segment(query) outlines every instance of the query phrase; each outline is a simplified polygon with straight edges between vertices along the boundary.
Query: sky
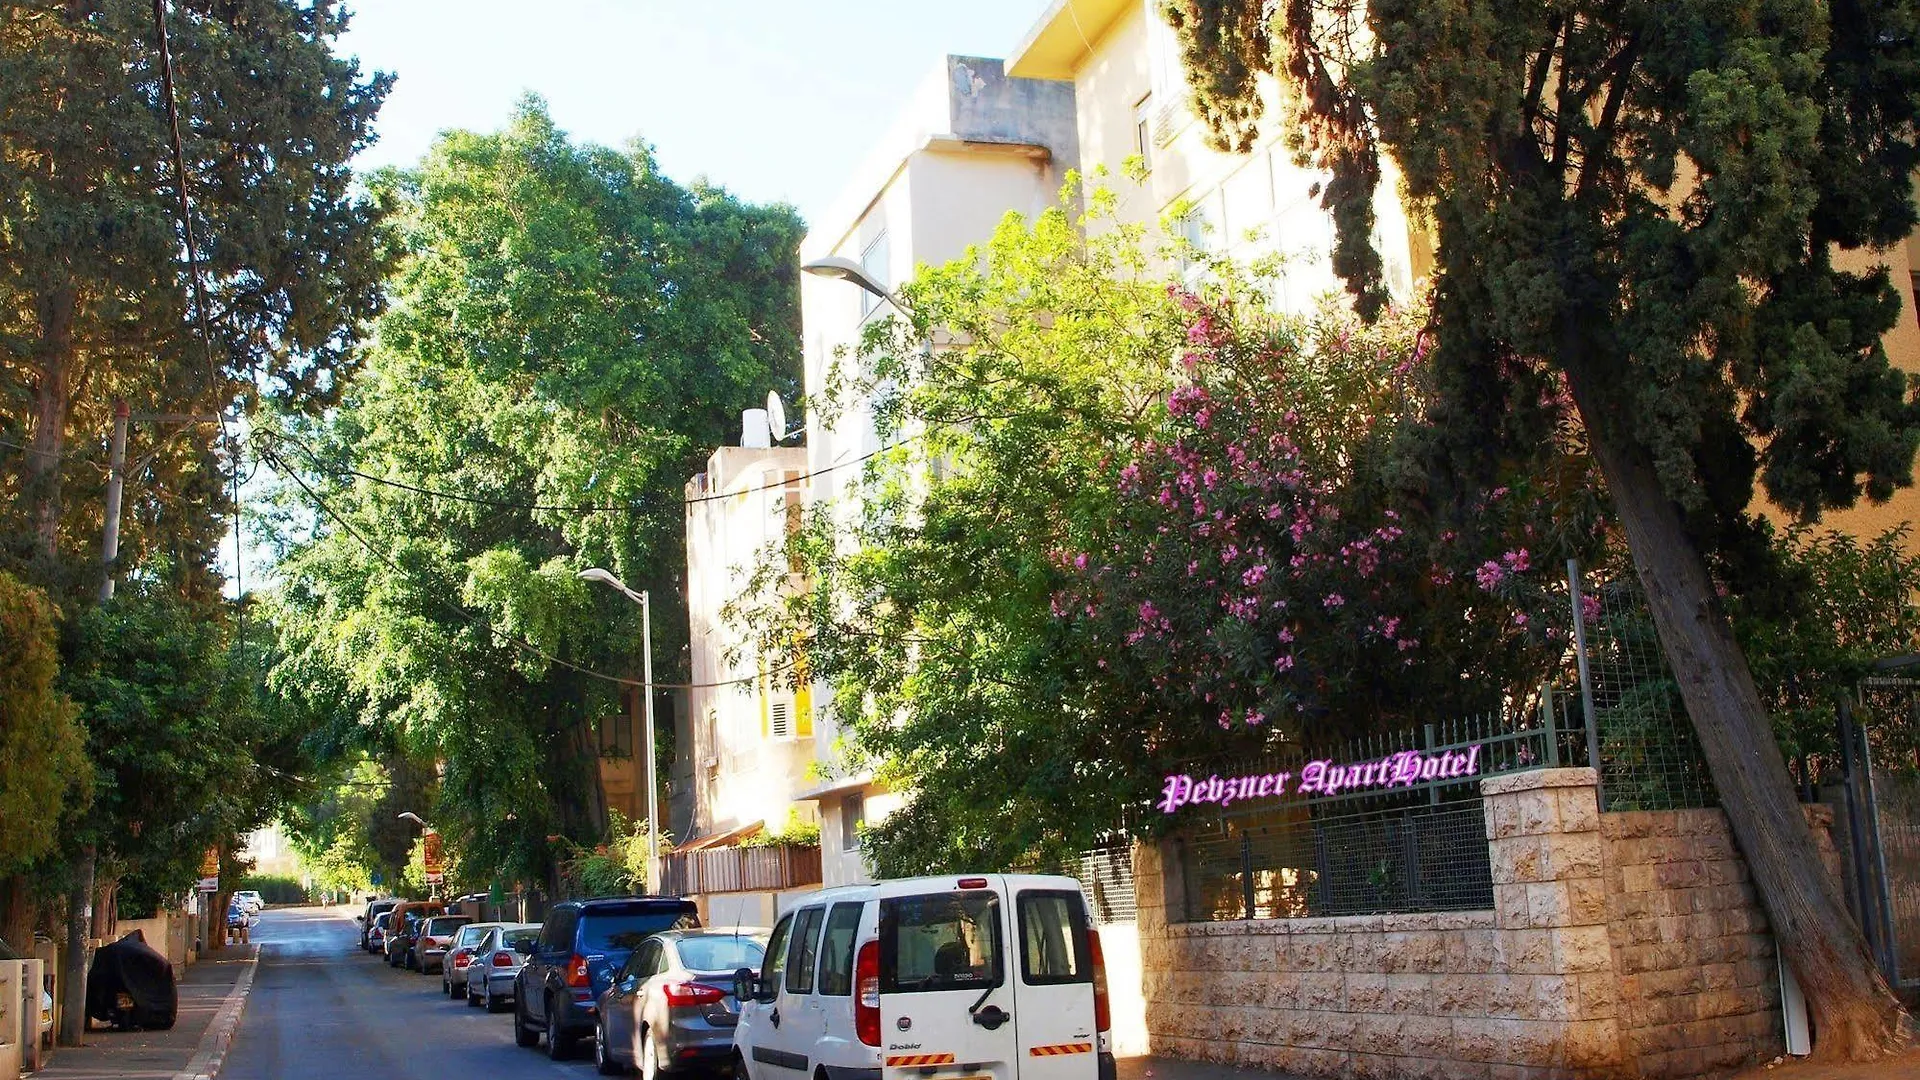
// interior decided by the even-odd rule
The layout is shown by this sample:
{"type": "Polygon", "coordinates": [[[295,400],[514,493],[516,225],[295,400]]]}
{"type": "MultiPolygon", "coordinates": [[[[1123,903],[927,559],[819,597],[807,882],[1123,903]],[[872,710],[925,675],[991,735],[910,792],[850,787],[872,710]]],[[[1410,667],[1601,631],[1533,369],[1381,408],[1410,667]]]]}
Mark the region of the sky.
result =
{"type": "Polygon", "coordinates": [[[441,130],[501,127],[519,95],[530,90],[546,98],[557,125],[579,139],[620,147],[637,136],[653,146],[662,171],[682,184],[701,176],[753,202],[791,202],[810,222],[828,210],[839,187],[885,131],[905,98],[947,53],[1004,58],[1044,12],[1048,0],[970,0],[960,3],[896,0],[346,0],[353,19],[335,49],[358,57],[364,70],[390,71],[399,77],[376,123],[380,138],[356,163],[365,168],[416,162],[441,130]]]}

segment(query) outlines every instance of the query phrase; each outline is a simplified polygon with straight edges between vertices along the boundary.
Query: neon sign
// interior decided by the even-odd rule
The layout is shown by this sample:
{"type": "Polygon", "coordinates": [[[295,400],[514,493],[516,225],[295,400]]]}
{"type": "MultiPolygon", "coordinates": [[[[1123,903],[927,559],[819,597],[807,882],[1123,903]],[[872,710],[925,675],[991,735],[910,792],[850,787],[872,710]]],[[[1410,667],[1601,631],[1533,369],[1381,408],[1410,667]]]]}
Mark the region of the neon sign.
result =
{"type": "MultiPolygon", "coordinates": [[[[1301,770],[1292,794],[1329,796],[1357,789],[1409,786],[1426,781],[1476,775],[1478,768],[1479,745],[1464,753],[1447,751],[1435,756],[1407,750],[1372,761],[1340,765],[1327,758],[1309,762],[1301,770]]],[[[1184,806],[1206,804],[1226,806],[1237,800],[1285,795],[1295,776],[1290,772],[1233,776],[1224,779],[1217,774],[1201,779],[1185,774],[1168,775],[1158,807],[1167,814],[1184,806]]]]}

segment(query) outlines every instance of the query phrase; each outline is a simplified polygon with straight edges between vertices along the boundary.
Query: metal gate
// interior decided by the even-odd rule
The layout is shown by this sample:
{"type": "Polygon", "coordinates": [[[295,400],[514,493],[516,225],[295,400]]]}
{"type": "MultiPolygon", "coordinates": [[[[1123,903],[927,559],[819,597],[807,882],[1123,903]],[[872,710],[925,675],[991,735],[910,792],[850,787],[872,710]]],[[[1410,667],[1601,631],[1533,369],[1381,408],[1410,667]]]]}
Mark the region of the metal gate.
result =
{"type": "Polygon", "coordinates": [[[1856,913],[1873,953],[1890,982],[1901,989],[1920,989],[1920,656],[1884,661],[1860,686],[1856,704],[1843,702],[1839,710],[1840,763],[1844,780],[1842,810],[1850,848],[1848,890],[1856,900],[1856,913]]]}

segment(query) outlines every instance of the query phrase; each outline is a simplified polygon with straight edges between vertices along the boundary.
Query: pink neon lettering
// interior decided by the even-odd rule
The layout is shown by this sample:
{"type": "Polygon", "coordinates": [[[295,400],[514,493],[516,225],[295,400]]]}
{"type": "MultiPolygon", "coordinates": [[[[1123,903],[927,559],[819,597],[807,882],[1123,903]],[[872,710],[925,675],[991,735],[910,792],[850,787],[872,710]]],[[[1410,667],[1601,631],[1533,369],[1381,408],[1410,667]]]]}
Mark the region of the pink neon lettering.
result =
{"type": "Polygon", "coordinates": [[[1164,813],[1171,813],[1189,802],[1192,785],[1192,777],[1184,775],[1167,776],[1162,799],[1158,805],[1164,813]]]}
{"type": "MultiPolygon", "coordinates": [[[[1405,750],[1375,761],[1336,766],[1329,758],[1309,762],[1302,768],[1296,790],[1297,794],[1331,796],[1352,788],[1387,787],[1476,774],[1480,748],[1477,744],[1464,754],[1449,750],[1436,756],[1405,750]]],[[[1221,778],[1216,774],[1200,780],[1184,773],[1166,776],[1158,806],[1163,813],[1173,813],[1183,806],[1215,802],[1223,807],[1239,800],[1286,794],[1291,772],[1221,778]]]]}
{"type": "Polygon", "coordinates": [[[1434,779],[1438,773],[1440,763],[1440,759],[1428,758],[1422,762],[1420,773],[1423,780],[1434,779]]]}

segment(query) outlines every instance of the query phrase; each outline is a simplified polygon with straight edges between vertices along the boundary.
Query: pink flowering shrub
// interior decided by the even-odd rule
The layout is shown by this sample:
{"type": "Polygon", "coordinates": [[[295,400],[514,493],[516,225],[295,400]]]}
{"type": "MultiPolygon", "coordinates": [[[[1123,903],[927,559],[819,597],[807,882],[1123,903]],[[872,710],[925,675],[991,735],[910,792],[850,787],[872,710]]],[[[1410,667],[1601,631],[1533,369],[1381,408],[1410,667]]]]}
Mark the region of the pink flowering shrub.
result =
{"type": "Polygon", "coordinates": [[[1513,472],[1447,510],[1421,483],[1422,310],[1392,312],[1372,327],[1332,309],[1312,320],[1241,324],[1232,305],[1181,294],[1190,321],[1181,382],[1165,395],[1164,424],[1108,463],[1116,513],[1087,539],[1087,550],[1059,553],[1062,591],[1053,609],[1084,631],[1114,677],[1140,680],[1163,707],[1227,728],[1270,722],[1316,736],[1358,732],[1498,706],[1508,692],[1524,693],[1558,672],[1571,614],[1565,591],[1565,559],[1597,551],[1600,533],[1591,477],[1573,454],[1513,472]]]}

